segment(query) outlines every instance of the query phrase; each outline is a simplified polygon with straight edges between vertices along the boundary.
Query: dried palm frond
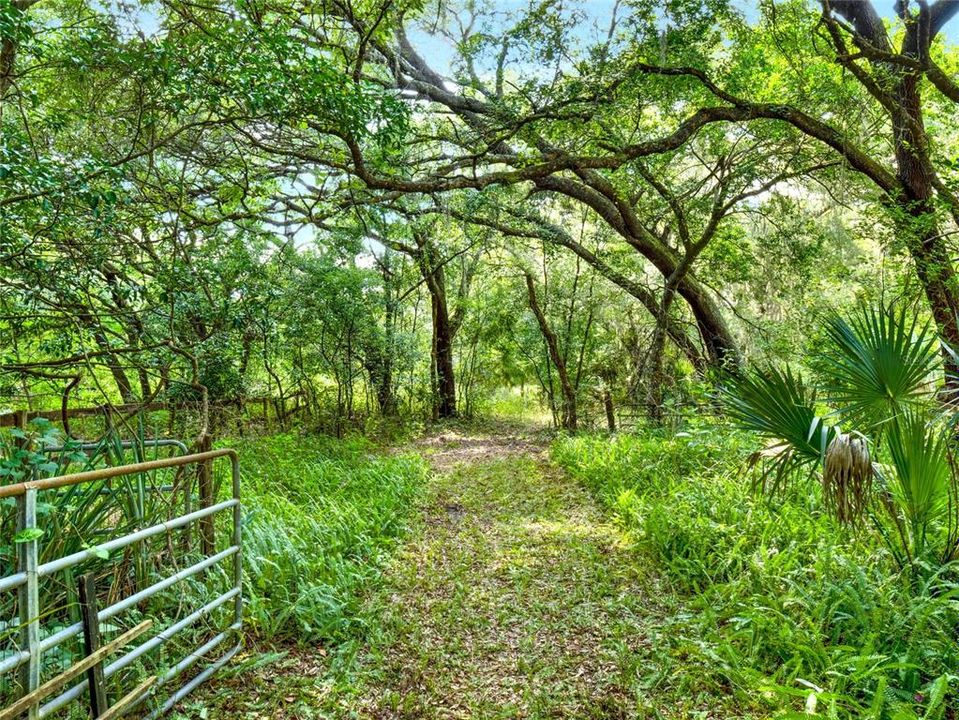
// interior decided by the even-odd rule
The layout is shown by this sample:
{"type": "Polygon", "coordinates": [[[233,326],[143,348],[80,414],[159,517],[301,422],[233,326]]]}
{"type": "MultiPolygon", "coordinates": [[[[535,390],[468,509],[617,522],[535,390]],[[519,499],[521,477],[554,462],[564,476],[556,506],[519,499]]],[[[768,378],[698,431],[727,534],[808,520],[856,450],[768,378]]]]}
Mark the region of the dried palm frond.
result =
{"type": "Polygon", "coordinates": [[[852,525],[858,525],[865,515],[871,498],[874,470],[865,438],[857,435],[841,433],[837,431],[825,454],[822,477],[823,495],[826,505],[841,523],[852,525]]]}

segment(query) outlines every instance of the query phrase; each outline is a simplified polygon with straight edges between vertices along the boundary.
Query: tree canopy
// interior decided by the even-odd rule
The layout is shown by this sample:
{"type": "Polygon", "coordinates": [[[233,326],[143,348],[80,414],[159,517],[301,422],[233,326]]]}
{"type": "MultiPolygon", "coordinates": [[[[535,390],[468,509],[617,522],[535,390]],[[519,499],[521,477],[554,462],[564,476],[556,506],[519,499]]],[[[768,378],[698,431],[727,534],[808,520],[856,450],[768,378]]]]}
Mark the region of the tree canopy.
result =
{"type": "Polygon", "coordinates": [[[666,403],[751,356],[775,358],[803,340],[809,313],[864,297],[905,295],[934,320],[944,340],[959,343],[954,242],[957,220],[956,53],[951,41],[957,2],[902,2],[888,16],[868,2],[618,2],[605,7],[565,2],[256,2],[100,4],[77,1],[4,0],[0,17],[2,330],[8,342],[0,368],[5,395],[39,404],[71,394],[113,402],[156,398],[306,392],[318,406],[332,387],[336,417],[428,407],[442,417],[486,401],[497,385],[535,385],[562,422],[570,403],[586,405],[587,423],[603,420],[602,397],[657,419],[666,403]],[[511,330],[521,317],[539,338],[531,347],[511,330]],[[514,320],[499,322],[503,302],[511,306],[514,320]]]}

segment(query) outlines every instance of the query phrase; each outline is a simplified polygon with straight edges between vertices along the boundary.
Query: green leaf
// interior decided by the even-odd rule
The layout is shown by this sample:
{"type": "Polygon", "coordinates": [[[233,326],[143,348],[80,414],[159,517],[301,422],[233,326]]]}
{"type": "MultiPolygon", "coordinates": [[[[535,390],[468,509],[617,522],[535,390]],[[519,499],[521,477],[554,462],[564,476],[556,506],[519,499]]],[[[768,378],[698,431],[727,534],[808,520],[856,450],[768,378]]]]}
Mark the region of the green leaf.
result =
{"type": "Polygon", "coordinates": [[[44,531],[39,528],[27,528],[17,533],[14,537],[14,542],[18,544],[26,543],[38,540],[38,539],[44,535],[44,531]]]}
{"type": "Polygon", "coordinates": [[[761,478],[764,491],[777,492],[791,476],[802,471],[809,472],[819,465],[835,432],[815,411],[815,394],[804,381],[800,373],[794,373],[788,366],[781,370],[773,367],[763,370],[753,370],[730,379],[721,392],[721,397],[729,413],[743,429],[756,433],[772,442],[769,447],[754,456],[754,463],[762,463],[765,468],[761,478]]]}
{"type": "Polygon", "coordinates": [[[109,551],[99,546],[84,545],[83,547],[86,549],[91,556],[98,558],[102,560],[107,560],[110,555],[109,551]]]}

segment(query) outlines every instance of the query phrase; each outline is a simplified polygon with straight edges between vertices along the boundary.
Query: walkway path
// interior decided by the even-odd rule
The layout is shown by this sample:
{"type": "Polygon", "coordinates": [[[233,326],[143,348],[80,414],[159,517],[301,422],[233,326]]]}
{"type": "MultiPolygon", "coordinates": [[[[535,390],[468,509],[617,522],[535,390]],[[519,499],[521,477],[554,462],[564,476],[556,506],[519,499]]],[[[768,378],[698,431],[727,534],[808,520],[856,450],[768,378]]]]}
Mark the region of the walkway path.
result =
{"type": "Polygon", "coordinates": [[[499,435],[461,437],[449,432],[420,446],[436,471],[424,508],[422,529],[397,555],[388,573],[386,633],[381,640],[376,681],[361,700],[359,715],[374,718],[633,718],[635,689],[650,649],[645,625],[650,621],[651,584],[637,573],[635,558],[622,558],[621,534],[606,521],[587,493],[548,462],[545,447],[531,440],[499,435]]]}

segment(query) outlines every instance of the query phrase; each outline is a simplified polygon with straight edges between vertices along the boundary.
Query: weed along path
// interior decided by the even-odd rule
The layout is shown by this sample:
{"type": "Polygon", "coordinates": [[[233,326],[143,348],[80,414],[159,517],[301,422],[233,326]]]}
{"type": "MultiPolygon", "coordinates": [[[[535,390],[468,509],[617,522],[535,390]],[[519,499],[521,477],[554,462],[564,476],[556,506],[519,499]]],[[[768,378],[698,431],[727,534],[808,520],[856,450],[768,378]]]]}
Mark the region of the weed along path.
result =
{"type": "Polygon", "coordinates": [[[663,593],[655,578],[625,546],[620,531],[604,517],[587,492],[550,463],[544,443],[505,434],[463,435],[449,432],[416,444],[435,470],[421,499],[418,519],[364,603],[364,635],[346,669],[334,670],[305,650],[291,651],[284,661],[238,675],[232,692],[256,692],[261,703],[239,704],[234,693],[231,711],[209,717],[342,718],[587,718],[690,717],[689,708],[664,708],[649,696],[663,676],[657,638],[663,593]]]}

